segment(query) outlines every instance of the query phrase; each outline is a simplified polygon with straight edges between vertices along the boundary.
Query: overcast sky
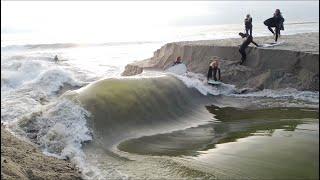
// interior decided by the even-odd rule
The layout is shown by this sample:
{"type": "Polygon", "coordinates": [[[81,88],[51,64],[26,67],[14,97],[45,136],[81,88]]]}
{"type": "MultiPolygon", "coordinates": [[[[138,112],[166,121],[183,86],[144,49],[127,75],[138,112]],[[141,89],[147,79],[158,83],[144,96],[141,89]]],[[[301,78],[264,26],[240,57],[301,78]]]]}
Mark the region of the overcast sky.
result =
{"type": "Polygon", "coordinates": [[[166,1],[162,1],[158,2],[154,1],[149,2],[143,1],[134,2],[99,1],[69,1],[65,2],[61,1],[10,1],[2,1],[1,12],[1,34],[26,33],[36,33],[50,35],[59,35],[81,37],[99,35],[104,34],[123,35],[128,34],[140,36],[147,32],[156,31],[162,27],[181,26],[193,26],[223,24],[242,24],[244,16],[249,12],[253,17],[253,23],[262,23],[264,19],[270,18],[276,8],[281,9],[287,22],[292,21],[318,21],[319,13],[319,6],[317,1],[305,2],[271,1],[241,1],[235,2],[225,1],[219,2],[205,1],[201,2],[193,1],[178,1],[174,2],[166,1]]]}

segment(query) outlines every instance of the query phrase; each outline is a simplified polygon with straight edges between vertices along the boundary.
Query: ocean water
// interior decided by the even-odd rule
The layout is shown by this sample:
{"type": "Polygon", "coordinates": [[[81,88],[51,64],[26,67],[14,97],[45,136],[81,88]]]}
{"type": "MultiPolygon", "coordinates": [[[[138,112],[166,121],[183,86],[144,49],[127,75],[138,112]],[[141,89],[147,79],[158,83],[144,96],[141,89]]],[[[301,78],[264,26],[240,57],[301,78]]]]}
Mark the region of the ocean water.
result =
{"type": "MultiPolygon", "coordinates": [[[[217,39],[236,37],[239,31],[243,31],[243,27],[237,24],[211,25],[190,27],[166,28],[172,34],[162,39],[155,38],[149,41],[88,43],[71,43],[61,42],[36,44],[31,41],[27,43],[16,38],[4,38],[1,43],[1,120],[12,132],[28,138],[42,149],[45,154],[63,159],[68,158],[78,166],[86,179],[117,179],[166,178],[170,179],[185,178],[189,179],[198,178],[202,179],[285,178],[295,179],[308,178],[315,179],[319,177],[318,170],[319,118],[319,92],[299,91],[294,89],[266,90],[240,95],[233,84],[224,84],[218,88],[206,85],[203,81],[205,77],[199,74],[177,75],[160,72],[151,72],[128,78],[120,77],[126,64],[152,57],[154,52],[167,42],[184,40],[217,39]],[[52,60],[56,54],[59,58],[59,63],[52,60]]],[[[318,22],[303,22],[287,22],[285,34],[291,34],[309,32],[319,32],[318,22]]],[[[270,35],[263,25],[255,25],[254,30],[255,36],[270,35]]]]}

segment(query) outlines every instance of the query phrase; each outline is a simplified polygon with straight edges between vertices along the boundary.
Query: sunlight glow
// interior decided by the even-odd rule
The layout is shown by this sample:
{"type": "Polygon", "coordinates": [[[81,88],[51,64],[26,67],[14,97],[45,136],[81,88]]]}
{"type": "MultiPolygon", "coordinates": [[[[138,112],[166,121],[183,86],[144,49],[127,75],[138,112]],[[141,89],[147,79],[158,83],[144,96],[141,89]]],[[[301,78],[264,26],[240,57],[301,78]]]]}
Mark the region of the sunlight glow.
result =
{"type": "Polygon", "coordinates": [[[176,2],[127,2],[123,1],[117,2],[113,1],[109,2],[97,1],[93,2],[87,1],[71,2],[73,1],[61,2],[62,1],[55,2],[51,1],[41,2],[24,2],[18,1],[10,2],[4,1],[1,8],[1,14],[2,26],[6,28],[4,31],[17,30],[23,31],[37,33],[40,37],[42,33],[44,36],[53,34],[58,37],[62,35],[76,38],[80,37],[85,41],[91,39],[98,39],[107,34],[111,36],[116,33],[123,34],[124,38],[128,38],[133,35],[138,36],[147,32],[156,27],[160,28],[171,23],[176,19],[195,14],[199,15],[209,13],[203,8],[193,8],[195,3],[200,5],[206,2],[190,2],[186,3],[176,2]]]}
{"type": "Polygon", "coordinates": [[[287,22],[292,21],[314,21],[319,15],[318,4],[314,2],[291,2],[283,1],[279,2],[275,1],[239,1],[235,2],[225,1],[149,1],[75,1],[2,1],[1,12],[1,26],[2,42],[10,43],[39,43],[70,42],[77,43],[102,42],[151,41],[159,41],[177,38],[184,35],[193,34],[204,26],[212,26],[224,24],[236,24],[242,28],[244,16],[248,13],[252,14],[254,19],[253,24],[256,27],[261,25],[264,19],[268,18],[272,15],[275,8],[279,8],[283,10],[287,22]]]}

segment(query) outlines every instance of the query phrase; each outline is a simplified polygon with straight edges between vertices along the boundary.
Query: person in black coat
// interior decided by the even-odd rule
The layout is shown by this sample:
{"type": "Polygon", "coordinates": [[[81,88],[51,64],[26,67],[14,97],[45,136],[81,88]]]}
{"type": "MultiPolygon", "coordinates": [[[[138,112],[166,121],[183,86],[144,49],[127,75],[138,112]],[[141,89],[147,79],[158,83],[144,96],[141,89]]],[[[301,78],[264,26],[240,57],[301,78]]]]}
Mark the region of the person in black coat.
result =
{"type": "Polygon", "coordinates": [[[240,46],[239,51],[242,57],[241,56],[241,60],[240,64],[241,66],[246,59],[246,54],[245,49],[251,44],[249,43],[253,43],[255,46],[259,47],[259,45],[253,41],[253,37],[251,35],[247,35],[240,32],[239,34],[242,38],[246,38],[240,46]]]}
{"type": "Polygon", "coordinates": [[[282,14],[279,9],[276,9],[276,10],[273,17],[268,19],[264,21],[264,23],[268,28],[270,31],[271,32],[275,35],[275,42],[277,42],[278,38],[280,35],[280,30],[284,30],[284,24],[283,26],[284,20],[284,19],[282,15],[282,14]],[[274,27],[275,29],[275,31],[271,28],[274,27]]]}

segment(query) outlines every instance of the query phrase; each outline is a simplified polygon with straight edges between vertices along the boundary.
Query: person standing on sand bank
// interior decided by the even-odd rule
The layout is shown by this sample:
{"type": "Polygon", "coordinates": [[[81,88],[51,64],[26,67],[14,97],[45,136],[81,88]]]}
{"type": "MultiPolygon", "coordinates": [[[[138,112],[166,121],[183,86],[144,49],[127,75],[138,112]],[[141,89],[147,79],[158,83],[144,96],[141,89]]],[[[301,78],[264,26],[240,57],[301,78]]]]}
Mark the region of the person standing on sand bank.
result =
{"type": "Polygon", "coordinates": [[[179,55],[176,60],[173,65],[173,66],[179,64],[181,64],[182,63],[181,58],[179,55]]]}
{"type": "Polygon", "coordinates": [[[209,79],[214,79],[215,81],[219,81],[221,80],[221,76],[220,69],[218,66],[219,64],[217,60],[215,60],[210,64],[209,69],[207,75],[207,81],[211,80],[209,79]],[[217,76],[217,72],[218,74],[218,79],[217,76]]]}
{"type": "Polygon", "coordinates": [[[239,34],[242,38],[246,38],[240,46],[239,51],[242,57],[241,56],[241,60],[240,64],[241,66],[246,59],[246,54],[245,49],[250,45],[248,44],[253,43],[255,46],[259,47],[259,45],[253,41],[253,37],[250,35],[247,36],[247,35],[240,32],[239,34]]]}
{"type": "Polygon", "coordinates": [[[244,19],[245,27],[246,35],[251,35],[252,37],[252,18],[249,13],[248,15],[247,13],[245,20],[244,19]]]}
{"type": "Polygon", "coordinates": [[[282,15],[282,14],[279,9],[276,9],[274,14],[273,17],[268,19],[264,21],[264,23],[273,34],[275,37],[275,42],[277,42],[278,38],[280,35],[280,30],[284,30],[284,24],[283,26],[284,20],[284,19],[282,15]],[[275,27],[275,33],[272,28],[272,27],[275,27]]]}

